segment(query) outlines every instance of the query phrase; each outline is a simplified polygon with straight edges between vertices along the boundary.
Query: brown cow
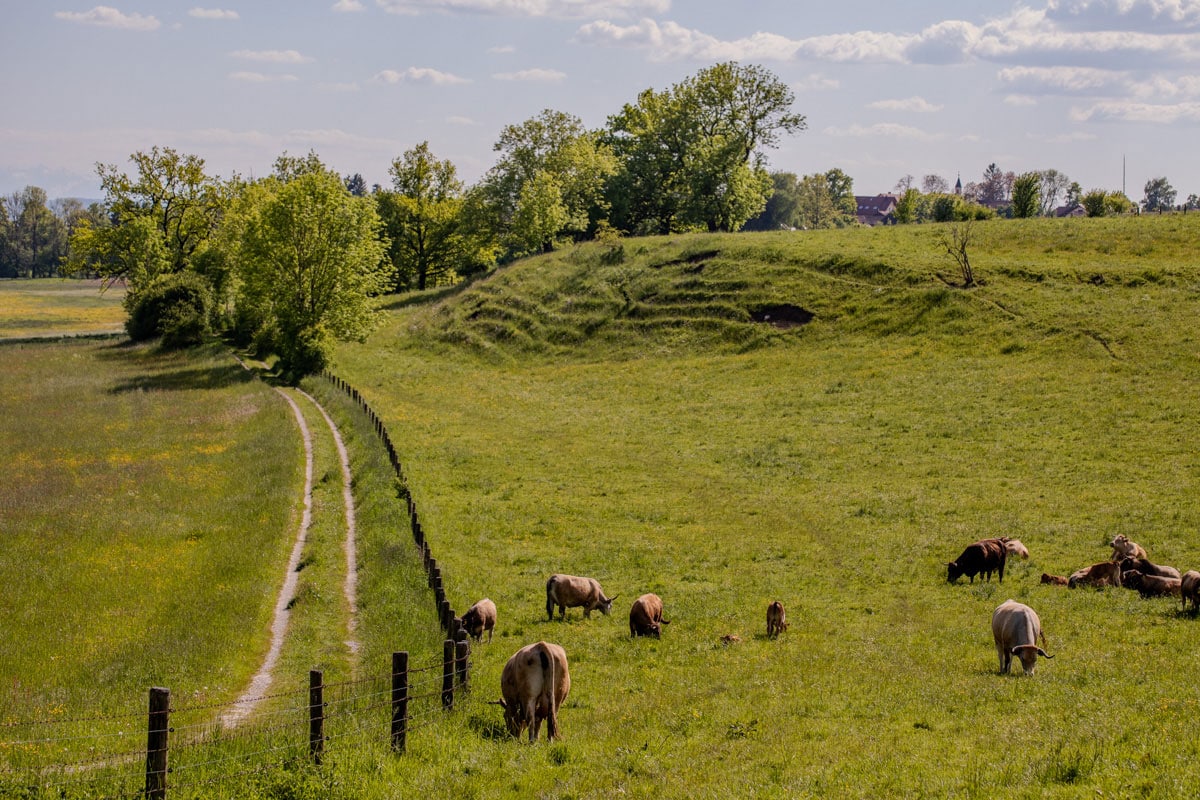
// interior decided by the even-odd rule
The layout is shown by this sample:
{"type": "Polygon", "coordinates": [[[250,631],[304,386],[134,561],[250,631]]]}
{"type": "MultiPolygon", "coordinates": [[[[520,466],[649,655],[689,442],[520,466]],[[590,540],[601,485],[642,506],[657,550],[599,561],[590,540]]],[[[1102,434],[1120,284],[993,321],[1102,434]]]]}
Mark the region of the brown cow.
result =
{"type": "Polygon", "coordinates": [[[1037,643],[1038,637],[1046,646],[1046,640],[1037,614],[1029,607],[1010,599],[996,608],[992,618],[992,629],[994,640],[1000,663],[1000,672],[1006,674],[1010,671],[1012,656],[1016,655],[1020,659],[1024,672],[1030,675],[1034,674],[1038,655],[1052,659],[1037,643]]]}
{"type": "Polygon", "coordinates": [[[1194,615],[1200,608],[1200,572],[1193,570],[1189,570],[1182,575],[1181,582],[1181,598],[1183,610],[1187,611],[1187,603],[1189,599],[1192,601],[1192,611],[1194,615]]]}
{"type": "Polygon", "coordinates": [[[948,563],[947,578],[949,583],[954,583],[961,575],[967,575],[972,583],[977,574],[983,573],[989,582],[992,571],[998,571],[998,581],[1002,583],[1007,550],[1005,544],[1008,539],[990,538],[971,543],[956,560],[948,563]]]}
{"type": "Polygon", "coordinates": [[[1169,596],[1181,596],[1181,579],[1154,575],[1146,575],[1137,570],[1131,570],[1123,574],[1123,579],[1127,588],[1136,589],[1143,598],[1169,596]]]}
{"type": "Polygon", "coordinates": [[[481,640],[483,632],[487,631],[489,644],[492,640],[493,633],[497,618],[497,611],[494,602],[487,598],[480,600],[463,614],[460,621],[463,627],[477,642],[481,640]]]}
{"type": "Polygon", "coordinates": [[[1180,571],[1171,566],[1154,564],[1144,558],[1125,558],[1120,563],[1120,569],[1123,574],[1132,570],[1136,570],[1144,575],[1153,575],[1177,579],[1181,578],[1180,571]]]}
{"type": "Polygon", "coordinates": [[[784,607],[782,603],[778,601],[772,601],[767,608],[767,637],[770,639],[776,638],[782,632],[788,630],[788,624],[784,607]]]}
{"type": "Polygon", "coordinates": [[[656,638],[661,638],[661,626],[670,623],[663,619],[663,606],[662,601],[656,594],[648,593],[638,598],[634,603],[630,611],[629,621],[631,637],[644,636],[652,636],[656,638]]]}
{"type": "Polygon", "coordinates": [[[1113,550],[1111,560],[1119,562],[1126,558],[1138,558],[1143,559],[1147,558],[1146,551],[1138,544],[1130,540],[1123,534],[1119,534],[1109,543],[1113,550]]]}
{"type": "Polygon", "coordinates": [[[1068,586],[1069,580],[1066,576],[1052,575],[1044,572],[1041,577],[1041,583],[1062,586],[1068,586]]]}
{"type": "Polygon", "coordinates": [[[1077,570],[1068,577],[1068,587],[1072,589],[1082,585],[1094,586],[1098,588],[1109,585],[1118,587],[1122,586],[1122,574],[1117,563],[1109,561],[1098,563],[1088,567],[1077,570]]]}
{"type": "Polygon", "coordinates": [[[561,619],[565,619],[565,611],[567,607],[583,606],[585,618],[590,618],[590,612],[595,608],[605,615],[610,614],[612,603],[617,597],[606,598],[598,581],[592,578],[559,574],[555,574],[548,579],[546,585],[546,608],[549,619],[553,620],[554,606],[558,606],[561,619]]]}
{"type": "Polygon", "coordinates": [[[570,681],[566,654],[561,646],[543,641],[521,648],[509,659],[502,671],[501,680],[502,699],[498,703],[504,710],[505,721],[510,734],[518,738],[525,728],[529,727],[529,742],[537,741],[542,720],[546,720],[548,728],[548,740],[560,737],[557,713],[568,696],[570,681]]]}

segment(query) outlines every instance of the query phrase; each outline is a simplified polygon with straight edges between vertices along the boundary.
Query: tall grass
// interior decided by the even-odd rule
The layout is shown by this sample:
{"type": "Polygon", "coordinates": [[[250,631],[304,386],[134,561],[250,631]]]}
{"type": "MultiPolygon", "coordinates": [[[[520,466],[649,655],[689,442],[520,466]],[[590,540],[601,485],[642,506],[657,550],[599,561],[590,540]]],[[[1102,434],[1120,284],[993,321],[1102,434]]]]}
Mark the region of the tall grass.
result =
{"type": "Polygon", "coordinates": [[[122,302],[124,291],[123,287],[115,286],[103,291],[100,281],[65,279],[0,280],[0,338],[15,338],[54,335],[71,335],[120,332],[125,318],[122,302]]]}

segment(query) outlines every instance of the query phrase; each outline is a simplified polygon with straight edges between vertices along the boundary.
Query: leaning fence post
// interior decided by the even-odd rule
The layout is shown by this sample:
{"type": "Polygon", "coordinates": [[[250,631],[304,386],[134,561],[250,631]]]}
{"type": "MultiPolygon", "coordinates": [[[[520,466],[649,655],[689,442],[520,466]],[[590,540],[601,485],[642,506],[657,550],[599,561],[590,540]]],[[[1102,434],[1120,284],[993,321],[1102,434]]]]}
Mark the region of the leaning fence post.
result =
{"type": "Polygon", "coordinates": [[[406,748],[408,691],[408,652],[394,652],[392,658],[392,710],[391,731],[392,747],[395,752],[404,753],[406,748]]]}
{"type": "Polygon", "coordinates": [[[443,642],[443,670],[442,699],[443,709],[450,710],[453,706],[453,688],[455,657],[455,643],[448,639],[443,642]]]}
{"type": "Polygon", "coordinates": [[[170,689],[152,686],[149,691],[149,704],[145,795],[148,800],[165,800],[167,786],[170,689]]]}
{"type": "Polygon", "coordinates": [[[468,689],[468,664],[470,648],[467,631],[460,627],[456,634],[455,654],[457,682],[458,686],[464,690],[468,689]]]}
{"type": "Polygon", "coordinates": [[[309,707],[309,746],[310,754],[315,764],[320,765],[323,753],[324,737],[323,725],[324,721],[323,674],[322,670],[310,670],[309,707]]]}

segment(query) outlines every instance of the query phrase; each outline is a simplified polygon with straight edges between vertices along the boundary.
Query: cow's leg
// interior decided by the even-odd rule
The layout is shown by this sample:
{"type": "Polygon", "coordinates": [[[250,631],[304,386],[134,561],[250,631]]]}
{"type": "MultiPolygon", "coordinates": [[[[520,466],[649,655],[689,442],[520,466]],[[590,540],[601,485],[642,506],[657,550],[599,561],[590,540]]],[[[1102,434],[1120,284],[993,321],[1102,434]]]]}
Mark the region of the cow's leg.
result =
{"type": "Polygon", "coordinates": [[[559,734],[556,715],[556,707],[552,700],[547,718],[547,734],[548,740],[552,740],[559,738],[559,734]]]}
{"type": "Polygon", "coordinates": [[[536,707],[536,699],[527,702],[526,711],[529,721],[529,740],[531,744],[536,741],[538,737],[541,723],[540,717],[538,717],[536,707]]]}

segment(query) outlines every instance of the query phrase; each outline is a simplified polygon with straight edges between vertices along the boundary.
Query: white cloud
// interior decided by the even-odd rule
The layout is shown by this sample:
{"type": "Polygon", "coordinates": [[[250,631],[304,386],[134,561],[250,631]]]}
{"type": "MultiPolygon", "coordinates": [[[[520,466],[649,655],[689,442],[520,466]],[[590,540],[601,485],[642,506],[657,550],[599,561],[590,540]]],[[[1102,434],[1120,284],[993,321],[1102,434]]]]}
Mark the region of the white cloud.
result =
{"type": "Polygon", "coordinates": [[[296,76],[288,74],[282,74],[270,75],[256,72],[242,71],[230,73],[228,77],[233,80],[252,83],[289,82],[299,80],[296,76]]]}
{"type": "Polygon", "coordinates": [[[238,12],[232,10],[193,8],[188,11],[188,15],[193,18],[215,20],[238,20],[239,16],[238,12]]]}
{"type": "Polygon", "coordinates": [[[1178,32],[1182,29],[1200,27],[1200,3],[1196,0],[1049,0],[1046,11],[1047,18],[1064,28],[1080,30],[1134,30],[1169,33],[1178,32]]]}
{"type": "Polygon", "coordinates": [[[895,99],[876,101],[868,104],[868,108],[898,111],[905,111],[919,113],[927,113],[941,111],[945,106],[930,103],[919,95],[904,99],[895,99]]]}
{"type": "Polygon", "coordinates": [[[1019,94],[1100,94],[1122,89],[1128,80],[1123,73],[1088,67],[1036,67],[1022,66],[999,70],[998,79],[1008,89],[1019,94]]]}
{"type": "Polygon", "coordinates": [[[1009,94],[1002,100],[1005,104],[1016,107],[1025,107],[1038,105],[1035,98],[1025,95],[1009,94]]]}
{"type": "Polygon", "coordinates": [[[1101,120],[1166,124],[1170,124],[1182,121],[1196,122],[1200,121],[1200,102],[1187,102],[1175,104],[1155,104],[1133,101],[1103,101],[1086,108],[1072,109],[1071,118],[1078,122],[1085,122],[1101,120]]]}
{"type": "Polygon", "coordinates": [[[827,127],[822,132],[827,135],[837,137],[883,137],[899,139],[909,139],[925,141],[933,141],[943,138],[941,134],[933,134],[914,127],[890,123],[877,123],[869,126],[865,126],[855,123],[846,128],[827,127]]]}
{"type": "Polygon", "coordinates": [[[468,79],[430,68],[410,67],[403,71],[384,70],[373,76],[376,82],[389,84],[408,83],[427,83],[435,85],[452,85],[470,83],[468,79]]]}
{"type": "Polygon", "coordinates": [[[557,83],[566,79],[566,73],[557,70],[534,68],[514,72],[498,73],[492,74],[493,79],[504,81],[535,82],[548,83],[557,83]]]}
{"type": "Polygon", "coordinates": [[[819,73],[813,73],[802,79],[791,84],[792,89],[799,92],[834,90],[840,88],[840,81],[836,79],[831,78],[819,73]]]}
{"type": "Polygon", "coordinates": [[[125,30],[142,31],[156,30],[161,24],[155,16],[143,16],[137,13],[126,14],[114,8],[106,6],[97,6],[86,12],[55,12],[55,18],[78,23],[125,30]]]}
{"type": "Polygon", "coordinates": [[[489,14],[526,17],[541,17],[573,19],[584,17],[594,18],[612,16],[622,18],[644,14],[662,14],[670,10],[670,0],[376,0],[385,11],[397,14],[414,15],[426,12],[449,11],[462,13],[489,14]]]}
{"type": "Polygon", "coordinates": [[[244,60],[259,62],[281,64],[298,64],[312,62],[312,58],[303,55],[295,50],[268,50],[262,51],[241,50],[230,53],[232,57],[244,60]]]}
{"type": "Polygon", "coordinates": [[[332,6],[332,10],[336,12],[356,12],[364,10],[363,4],[358,0],[339,0],[332,6]]]}

